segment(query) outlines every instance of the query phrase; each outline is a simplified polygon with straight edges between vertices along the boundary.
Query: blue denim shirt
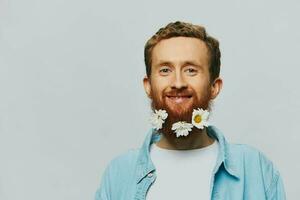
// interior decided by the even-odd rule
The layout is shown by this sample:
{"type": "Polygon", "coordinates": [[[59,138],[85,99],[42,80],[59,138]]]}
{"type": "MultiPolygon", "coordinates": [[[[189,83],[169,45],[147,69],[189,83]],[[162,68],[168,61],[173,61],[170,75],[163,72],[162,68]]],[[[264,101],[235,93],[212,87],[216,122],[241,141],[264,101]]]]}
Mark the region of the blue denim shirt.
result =
{"type": "MultiPolygon", "coordinates": [[[[232,144],[227,142],[220,130],[213,126],[209,126],[206,131],[210,136],[218,140],[219,144],[219,151],[216,164],[214,168],[210,187],[211,191],[211,200],[285,200],[286,198],[282,179],[278,171],[273,164],[263,153],[248,145],[242,144],[232,144]]],[[[145,200],[149,188],[156,178],[156,169],[150,157],[150,145],[158,140],[162,137],[155,130],[151,129],[148,134],[141,148],[134,150],[130,150],[112,160],[106,168],[102,177],[101,184],[95,195],[95,200],[145,200]]],[[[176,176],[174,176],[174,180],[170,180],[170,182],[176,180],[176,176]]]]}

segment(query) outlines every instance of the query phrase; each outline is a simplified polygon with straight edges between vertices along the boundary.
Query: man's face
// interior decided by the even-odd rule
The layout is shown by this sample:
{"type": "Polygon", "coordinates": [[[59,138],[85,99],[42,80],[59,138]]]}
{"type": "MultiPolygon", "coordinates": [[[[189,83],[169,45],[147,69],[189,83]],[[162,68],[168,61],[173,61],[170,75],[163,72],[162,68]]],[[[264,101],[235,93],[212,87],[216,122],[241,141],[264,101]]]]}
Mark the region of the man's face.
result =
{"type": "Polygon", "coordinates": [[[172,123],[179,121],[191,122],[192,114],[194,108],[198,108],[209,109],[210,100],[215,97],[212,93],[213,88],[210,84],[209,63],[209,55],[208,50],[204,42],[196,38],[184,37],[173,37],[173,38],[162,40],[153,48],[152,55],[152,66],[150,78],[145,77],[144,82],[145,89],[148,95],[152,100],[152,109],[163,109],[167,111],[169,115],[165,124],[167,124],[169,130],[172,123]]]}

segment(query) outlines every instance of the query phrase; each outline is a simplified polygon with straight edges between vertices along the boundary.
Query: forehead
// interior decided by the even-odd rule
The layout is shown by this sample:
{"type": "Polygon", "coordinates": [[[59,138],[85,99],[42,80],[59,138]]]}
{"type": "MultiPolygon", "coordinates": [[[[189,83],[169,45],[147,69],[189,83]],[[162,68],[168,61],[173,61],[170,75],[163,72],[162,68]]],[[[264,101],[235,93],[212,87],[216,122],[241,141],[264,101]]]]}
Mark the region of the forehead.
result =
{"type": "Polygon", "coordinates": [[[193,62],[198,64],[204,66],[208,65],[208,50],[206,44],[201,40],[197,38],[185,37],[172,37],[174,38],[165,39],[156,44],[157,45],[153,48],[152,55],[152,65],[154,66],[158,64],[163,61],[168,62],[175,64],[183,63],[188,62],[193,62]]]}

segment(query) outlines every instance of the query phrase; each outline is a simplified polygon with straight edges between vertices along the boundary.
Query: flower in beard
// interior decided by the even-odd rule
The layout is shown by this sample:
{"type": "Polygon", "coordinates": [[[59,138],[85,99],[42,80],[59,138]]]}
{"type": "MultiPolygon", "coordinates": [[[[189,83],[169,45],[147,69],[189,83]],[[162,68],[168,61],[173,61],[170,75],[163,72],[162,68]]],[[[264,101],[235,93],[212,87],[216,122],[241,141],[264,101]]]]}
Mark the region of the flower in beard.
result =
{"type": "Polygon", "coordinates": [[[199,129],[203,129],[205,125],[206,127],[210,124],[208,124],[208,120],[209,112],[206,110],[201,109],[203,108],[197,108],[199,109],[195,109],[193,110],[192,119],[192,124],[199,129]]]}
{"type": "Polygon", "coordinates": [[[161,129],[162,128],[162,124],[163,124],[168,115],[166,111],[161,109],[157,110],[155,110],[154,113],[152,113],[150,120],[152,126],[157,130],[161,129]]]}
{"type": "Polygon", "coordinates": [[[176,134],[176,137],[183,136],[187,136],[192,129],[193,125],[189,123],[182,121],[181,121],[174,123],[172,126],[172,130],[174,130],[176,134]]]}

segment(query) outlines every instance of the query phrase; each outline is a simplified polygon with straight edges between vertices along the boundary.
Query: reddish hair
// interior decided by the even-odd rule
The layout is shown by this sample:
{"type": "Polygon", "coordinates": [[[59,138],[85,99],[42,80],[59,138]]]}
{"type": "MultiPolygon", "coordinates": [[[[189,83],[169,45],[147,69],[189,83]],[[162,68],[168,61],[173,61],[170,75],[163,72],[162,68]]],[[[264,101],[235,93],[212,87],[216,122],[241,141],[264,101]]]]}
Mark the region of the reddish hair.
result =
{"type": "Polygon", "coordinates": [[[167,26],[161,28],[149,39],[145,45],[144,52],[144,58],[146,69],[146,73],[149,78],[151,74],[152,56],[153,47],[164,39],[168,39],[174,37],[181,37],[179,36],[197,38],[204,42],[208,48],[209,56],[209,64],[210,82],[212,83],[215,79],[219,77],[220,69],[221,62],[220,61],[221,53],[219,47],[219,41],[214,38],[208,35],[204,27],[198,25],[194,25],[190,23],[181,22],[177,21],[168,24],[167,26]]]}

